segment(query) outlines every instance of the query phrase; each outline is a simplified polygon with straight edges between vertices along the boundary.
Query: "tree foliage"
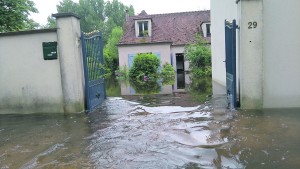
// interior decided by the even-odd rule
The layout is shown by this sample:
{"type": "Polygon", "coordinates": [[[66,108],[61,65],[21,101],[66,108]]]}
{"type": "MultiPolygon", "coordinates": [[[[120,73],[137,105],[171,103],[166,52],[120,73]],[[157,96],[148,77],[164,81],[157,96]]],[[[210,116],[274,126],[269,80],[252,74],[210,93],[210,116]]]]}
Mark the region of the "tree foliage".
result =
{"type": "Polygon", "coordinates": [[[196,35],[196,42],[192,44],[189,44],[185,46],[185,56],[187,60],[189,60],[191,70],[194,76],[202,77],[205,76],[210,76],[211,74],[211,50],[207,43],[200,35],[196,35]]]}
{"type": "Polygon", "coordinates": [[[34,13],[38,13],[38,11],[35,7],[34,1],[30,0],[0,0],[0,32],[17,31],[27,29],[33,29],[39,26],[38,24],[31,19],[28,18],[31,12],[34,13]]]}
{"type": "MultiPolygon", "coordinates": [[[[117,0],[109,1],[105,2],[104,0],[79,0],[79,3],[76,3],[71,0],[62,0],[58,6],[57,4],[57,9],[58,13],[67,12],[71,12],[77,14],[81,18],[80,22],[82,31],[87,32],[91,32],[95,30],[99,30],[102,32],[104,45],[106,44],[111,33],[114,27],[118,26],[122,28],[125,20],[126,9],[128,10],[130,15],[134,15],[134,8],[131,6],[126,6],[122,3],[117,0]]],[[[54,25],[49,23],[49,19],[47,25],[54,25]]]]}
{"type": "Polygon", "coordinates": [[[104,56],[105,64],[106,68],[111,69],[109,70],[114,71],[117,69],[118,63],[118,50],[117,45],[122,37],[123,31],[121,27],[114,27],[109,37],[107,44],[105,45],[104,52],[104,56]]]}
{"type": "Polygon", "coordinates": [[[165,85],[171,85],[175,83],[175,72],[174,68],[171,64],[167,63],[163,65],[163,69],[161,71],[162,84],[165,85]]]}
{"type": "Polygon", "coordinates": [[[55,28],[56,26],[56,21],[53,17],[49,16],[47,18],[48,23],[47,21],[47,24],[44,26],[42,27],[46,28],[55,28]]]}
{"type": "Polygon", "coordinates": [[[138,54],[134,57],[133,64],[129,71],[129,76],[131,79],[140,81],[155,80],[158,78],[159,74],[158,72],[160,64],[160,61],[156,55],[147,53],[140,53],[142,54],[138,54]]]}

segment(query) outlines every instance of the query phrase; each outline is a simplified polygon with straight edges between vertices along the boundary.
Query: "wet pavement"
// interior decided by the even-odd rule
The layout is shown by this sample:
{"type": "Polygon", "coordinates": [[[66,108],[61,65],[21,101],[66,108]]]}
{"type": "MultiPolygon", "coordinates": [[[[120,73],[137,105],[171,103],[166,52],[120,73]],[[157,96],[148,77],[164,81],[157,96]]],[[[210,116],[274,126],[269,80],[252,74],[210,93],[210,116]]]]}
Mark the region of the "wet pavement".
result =
{"type": "Polygon", "coordinates": [[[202,102],[191,93],[180,93],[157,95],[141,95],[117,97],[110,97],[95,111],[88,114],[83,113],[66,115],[62,114],[4,115],[0,115],[0,169],[13,168],[60,168],[139,169],[166,169],[239,168],[255,169],[264,168],[269,169],[284,168],[295,169],[300,168],[300,148],[299,144],[300,138],[300,109],[249,111],[233,111],[226,109],[226,99],[222,96],[209,97],[203,94],[202,102]]]}

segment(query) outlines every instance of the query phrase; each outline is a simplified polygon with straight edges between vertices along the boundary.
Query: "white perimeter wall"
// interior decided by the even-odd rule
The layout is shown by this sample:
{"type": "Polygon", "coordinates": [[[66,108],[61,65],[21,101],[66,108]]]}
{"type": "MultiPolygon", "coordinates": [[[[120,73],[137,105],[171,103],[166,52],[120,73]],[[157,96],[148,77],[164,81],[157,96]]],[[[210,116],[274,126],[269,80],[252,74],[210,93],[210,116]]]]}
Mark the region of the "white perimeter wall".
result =
{"type": "Polygon", "coordinates": [[[17,113],[29,112],[27,113],[38,112],[63,112],[63,99],[61,79],[60,64],[59,59],[53,60],[44,60],[43,57],[42,42],[50,42],[57,41],[57,36],[56,32],[49,32],[47,33],[26,34],[20,35],[1,36],[0,40],[0,104],[1,114],[14,112],[17,113]]]}
{"type": "Polygon", "coordinates": [[[300,107],[300,18],[300,0],[263,0],[264,12],[264,44],[263,42],[264,50],[264,81],[263,85],[264,93],[263,105],[265,108],[300,107]]]}
{"type": "Polygon", "coordinates": [[[220,85],[225,86],[226,84],[226,78],[225,61],[225,47],[225,30],[224,23],[225,19],[232,21],[233,19],[237,19],[237,5],[234,0],[211,0],[211,37],[212,59],[212,78],[214,82],[214,84],[221,84],[216,86],[218,86],[218,87],[213,86],[213,93],[216,94],[225,94],[226,90],[219,90],[220,85]]]}

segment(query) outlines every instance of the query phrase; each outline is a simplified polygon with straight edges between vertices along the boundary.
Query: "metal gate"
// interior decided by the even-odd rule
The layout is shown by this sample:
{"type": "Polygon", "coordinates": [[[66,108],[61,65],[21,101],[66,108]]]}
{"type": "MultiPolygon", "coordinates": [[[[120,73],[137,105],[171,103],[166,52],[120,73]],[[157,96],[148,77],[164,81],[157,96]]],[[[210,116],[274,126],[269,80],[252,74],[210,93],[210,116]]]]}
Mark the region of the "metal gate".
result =
{"type": "Polygon", "coordinates": [[[229,102],[230,107],[233,108],[237,107],[237,103],[236,84],[236,28],[237,30],[236,20],[233,20],[232,23],[231,23],[226,20],[225,21],[225,41],[226,61],[226,82],[227,98],[229,102]]]}
{"type": "Polygon", "coordinates": [[[106,97],[105,83],[104,76],[104,71],[103,66],[104,64],[103,51],[102,36],[100,32],[99,32],[88,35],[84,35],[84,33],[81,33],[82,50],[83,56],[84,73],[85,79],[85,105],[86,105],[85,109],[89,111],[93,110],[94,108],[98,106],[103,102],[106,97]]]}

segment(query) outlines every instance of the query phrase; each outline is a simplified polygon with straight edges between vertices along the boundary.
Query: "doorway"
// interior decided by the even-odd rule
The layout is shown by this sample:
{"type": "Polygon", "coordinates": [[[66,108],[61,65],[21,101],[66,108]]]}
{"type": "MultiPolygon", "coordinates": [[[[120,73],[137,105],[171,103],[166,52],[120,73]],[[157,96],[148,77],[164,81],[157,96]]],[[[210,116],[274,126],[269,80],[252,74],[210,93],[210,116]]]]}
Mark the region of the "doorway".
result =
{"type": "Polygon", "coordinates": [[[184,70],[184,54],[182,53],[176,53],[176,71],[179,72],[183,72],[184,70]]]}

